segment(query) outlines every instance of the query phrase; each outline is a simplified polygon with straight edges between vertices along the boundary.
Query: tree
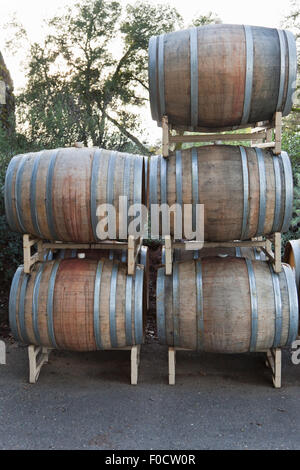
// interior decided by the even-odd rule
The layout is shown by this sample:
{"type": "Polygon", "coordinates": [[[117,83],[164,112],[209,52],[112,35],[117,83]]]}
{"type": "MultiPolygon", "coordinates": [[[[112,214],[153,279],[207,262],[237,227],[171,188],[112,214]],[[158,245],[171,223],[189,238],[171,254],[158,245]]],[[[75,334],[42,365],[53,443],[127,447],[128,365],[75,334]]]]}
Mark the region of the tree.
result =
{"type": "Polygon", "coordinates": [[[127,150],[130,141],[140,153],[149,153],[144,142],[137,137],[140,127],[139,108],[147,102],[147,83],[148,41],[151,36],[171,31],[181,26],[181,18],[176,10],[166,5],[154,6],[146,2],[139,2],[134,5],[128,5],[124,13],[118,1],[92,0],[84,0],[71,9],[67,10],[63,17],[54,17],[48,24],[50,31],[43,44],[32,44],[27,72],[28,84],[18,99],[18,111],[19,123],[24,127],[28,141],[45,146],[71,145],[76,141],[82,141],[87,145],[115,148],[119,150],[127,150]]]}

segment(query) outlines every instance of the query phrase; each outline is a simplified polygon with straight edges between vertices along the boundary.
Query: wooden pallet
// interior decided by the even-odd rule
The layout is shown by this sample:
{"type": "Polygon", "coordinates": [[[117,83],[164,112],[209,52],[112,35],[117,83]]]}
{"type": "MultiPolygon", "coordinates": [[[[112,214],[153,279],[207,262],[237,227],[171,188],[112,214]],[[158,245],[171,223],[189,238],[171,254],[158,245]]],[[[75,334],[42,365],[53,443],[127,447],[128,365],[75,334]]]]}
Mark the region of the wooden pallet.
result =
{"type": "Polygon", "coordinates": [[[173,145],[184,143],[208,143],[212,142],[217,143],[223,143],[235,141],[251,141],[251,147],[268,148],[273,149],[273,153],[277,155],[281,153],[282,116],[282,112],[276,112],[272,121],[272,122],[257,123],[256,126],[251,128],[251,133],[213,133],[208,128],[206,133],[200,133],[184,134],[185,130],[179,128],[175,128],[170,125],[168,121],[168,116],[164,116],[162,120],[162,154],[165,158],[169,156],[170,148],[173,145]],[[273,142],[273,132],[276,139],[273,142]]]}
{"type": "MultiPolygon", "coordinates": [[[[266,365],[271,368],[272,374],[272,378],[273,384],[275,388],[281,388],[281,377],[282,373],[281,354],[281,349],[278,348],[274,349],[270,349],[266,351],[266,365]]],[[[175,385],[176,377],[176,351],[182,350],[191,351],[186,349],[180,348],[168,347],[168,372],[169,385],[175,385]]]]}
{"type": "MultiPolygon", "coordinates": [[[[50,352],[51,354],[52,349],[47,348],[39,346],[31,345],[28,347],[29,369],[29,383],[33,384],[37,383],[43,365],[48,363],[50,352]]],[[[138,379],[138,371],[140,360],[140,345],[136,345],[131,347],[125,348],[118,348],[117,350],[131,350],[131,379],[130,381],[132,385],[137,385],[138,379]]]]}
{"type": "Polygon", "coordinates": [[[33,265],[39,261],[43,261],[46,254],[51,250],[73,249],[84,250],[88,250],[92,249],[95,250],[99,249],[116,250],[127,250],[128,275],[134,275],[137,257],[143,242],[142,238],[135,239],[133,235],[129,235],[128,241],[124,242],[112,241],[105,241],[97,243],[85,244],[81,243],[57,242],[46,242],[40,239],[34,238],[27,234],[23,235],[24,272],[29,274],[33,265]],[[31,251],[33,246],[36,246],[36,251],[33,255],[31,251]]]}
{"type": "Polygon", "coordinates": [[[200,243],[196,241],[181,241],[177,242],[173,241],[169,235],[164,237],[165,247],[165,271],[166,275],[172,275],[173,254],[173,250],[176,249],[201,250],[203,248],[220,248],[243,247],[253,247],[260,248],[266,255],[272,264],[275,272],[280,273],[282,269],[281,258],[281,233],[275,232],[274,236],[256,239],[245,241],[219,242],[206,242],[200,243]],[[272,241],[274,244],[274,254],[272,250],[272,241]]]}

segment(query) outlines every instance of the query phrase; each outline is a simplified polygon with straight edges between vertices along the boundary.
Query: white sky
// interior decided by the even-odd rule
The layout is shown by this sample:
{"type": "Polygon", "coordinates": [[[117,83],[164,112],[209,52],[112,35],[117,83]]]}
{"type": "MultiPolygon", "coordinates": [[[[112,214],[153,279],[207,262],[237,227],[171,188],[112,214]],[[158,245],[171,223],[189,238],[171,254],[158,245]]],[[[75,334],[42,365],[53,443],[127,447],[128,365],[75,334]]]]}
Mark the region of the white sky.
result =
{"type": "MultiPolygon", "coordinates": [[[[202,2],[198,0],[168,0],[169,5],[175,6],[186,22],[189,23],[193,17],[202,14],[206,14],[211,11],[219,16],[223,23],[240,24],[246,24],[271,27],[280,27],[283,19],[290,10],[290,0],[210,0],[207,2],[202,2]]],[[[14,57],[5,50],[4,45],[7,38],[7,32],[3,27],[12,17],[15,14],[18,21],[23,24],[31,41],[39,41],[47,32],[43,26],[43,20],[51,17],[58,12],[63,10],[66,5],[70,5],[77,3],[77,0],[0,0],[0,49],[3,54],[8,68],[12,76],[16,90],[25,85],[25,79],[21,61],[25,57],[26,51],[26,47],[14,57]]],[[[157,136],[157,129],[150,117],[147,125],[157,136]]],[[[128,3],[135,3],[134,1],[122,0],[118,1],[125,6],[128,3]]],[[[154,4],[164,3],[163,1],[149,0],[154,4]]],[[[300,4],[300,0],[296,0],[300,4]]]]}

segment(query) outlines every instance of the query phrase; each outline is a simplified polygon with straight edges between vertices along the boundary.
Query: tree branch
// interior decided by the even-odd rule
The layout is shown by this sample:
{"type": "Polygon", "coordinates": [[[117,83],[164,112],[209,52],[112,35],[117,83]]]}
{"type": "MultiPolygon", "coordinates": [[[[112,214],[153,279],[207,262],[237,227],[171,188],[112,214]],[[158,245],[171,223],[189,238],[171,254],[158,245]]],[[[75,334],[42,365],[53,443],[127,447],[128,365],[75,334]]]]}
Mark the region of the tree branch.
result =
{"type": "Polygon", "coordinates": [[[148,149],[134,136],[128,131],[119,123],[113,118],[105,113],[106,116],[108,120],[112,122],[124,135],[137,145],[137,146],[143,154],[150,155],[150,153],[148,149]]]}

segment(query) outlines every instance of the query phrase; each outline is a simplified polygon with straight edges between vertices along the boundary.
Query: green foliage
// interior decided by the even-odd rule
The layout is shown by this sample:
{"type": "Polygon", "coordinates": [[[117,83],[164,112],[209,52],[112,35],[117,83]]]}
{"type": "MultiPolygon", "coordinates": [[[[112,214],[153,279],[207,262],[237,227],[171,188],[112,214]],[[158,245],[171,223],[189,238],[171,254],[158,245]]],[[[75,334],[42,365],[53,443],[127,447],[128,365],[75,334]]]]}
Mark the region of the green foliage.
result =
{"type": "Polygon", "coordinates": [[[22,237],[20,234],[11,232],[6,222],[4,200],[4,187],[6,170],[10,160],[14,155],[28,150],[27,145],[22,136],[14,135],[9,137],[0,127],[0,282],[3,287],[6,286],[9,288],[10,281],[18,266],[22,261],[22,237]]]}
{"type": "Polygon", "coordinates": [[[120,3],[101,0],[84,0],[70,9],[61,17],[55,17],[48,23],[50,31],[43,44],[32,43],[27,71],[28,84],[18,98],[18,124],[23,128],[28,141],[46,147],[68,146],[79,140],[85,144],[121,150],[133,144],[135,152],[149,153],[144,140],[140,140],[137,136],[142,134],[139,110],[147,101],[148,87],[147,69],[148,63],[148,41],[151,36],[170,31],[181,25],[181,19],[176,10],[166,5],[153,6],[151,3],[141,2],[129,6],[123,12],[120,3]]]}
{"type": "Polygon", "coordinates": [[[288,152],[292,165],[293,170],[294,188],[293,216],[288,232],[283,235],[284,246],[287,240],[300,238],[300,134],[298,133],[283,131],[282,149],[288,152]]]}

